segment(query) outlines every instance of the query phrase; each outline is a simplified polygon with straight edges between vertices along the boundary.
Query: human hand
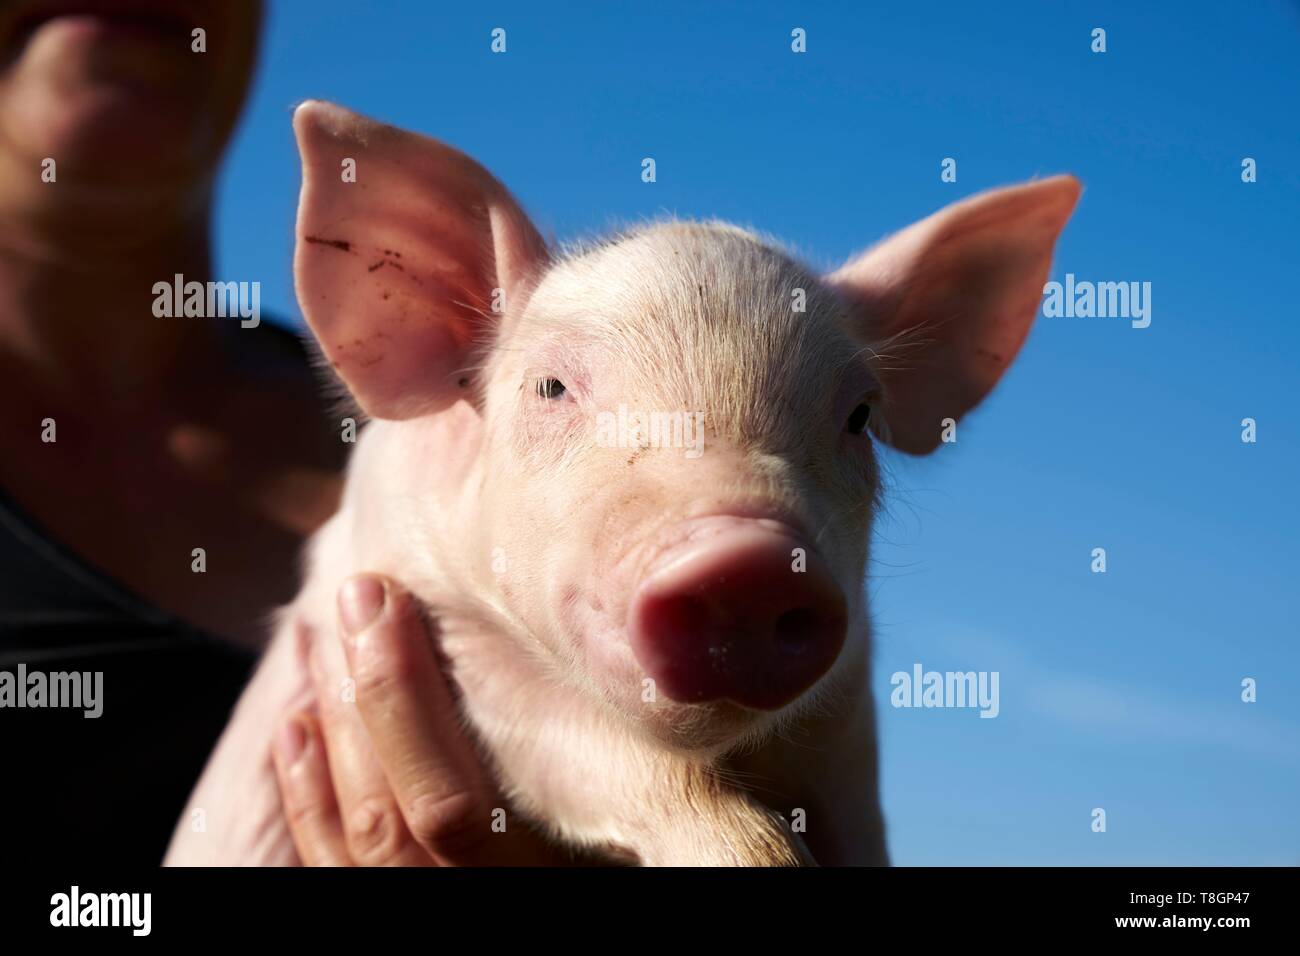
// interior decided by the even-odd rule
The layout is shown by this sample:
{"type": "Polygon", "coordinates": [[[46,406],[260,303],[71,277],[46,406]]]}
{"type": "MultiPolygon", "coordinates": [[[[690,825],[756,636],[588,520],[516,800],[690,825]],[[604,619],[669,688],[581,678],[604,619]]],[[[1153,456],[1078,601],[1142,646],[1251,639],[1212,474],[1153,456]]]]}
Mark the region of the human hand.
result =
{"type": "Polygon", "coordinates": [[[308,663],[317,702],[294,711],[277,731],[273,755],[284,811],[299,857],[306,865],[553,865],[573,862],[572,854],[553,846],[526,826],[510,821],[502,833],[491,826],[505,802],[462,726],[449,685],[439,666],[415,599],[393,582],[371,574],[350,578],[339,592],[339,647],[315,646],[308,663]]]}

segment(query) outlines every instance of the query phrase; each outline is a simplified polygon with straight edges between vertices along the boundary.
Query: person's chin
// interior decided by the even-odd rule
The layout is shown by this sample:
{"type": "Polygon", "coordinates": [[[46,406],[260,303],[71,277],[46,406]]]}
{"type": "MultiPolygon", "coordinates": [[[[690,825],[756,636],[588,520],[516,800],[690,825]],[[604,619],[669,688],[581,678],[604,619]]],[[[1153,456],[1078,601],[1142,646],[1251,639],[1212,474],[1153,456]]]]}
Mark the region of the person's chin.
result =
{"type": "Polygon", "coordinates": [[[170,38],[153,28],[92,18],[66,17],[42,25],[29,40],[19,60],[9,69],[3,92],[4,126],[13,140],[66,160],[69,165],[81,167],[84,161],[176,165],[190,165],[213,145],[212,79],[199,55],[190,55],[175,36],[170,38]]]}
{"type": "Polygon", "coordinates": [[[172,99],[144,94],[129,85],[99,83],[68,90],[29,90],[3,104],[3,123],[6,137],[25,146],[26,151],[57,159],[60,169],[79,172],[79,177],[105,181],[123,181],[141,177],[155,177],[167,171],[181,172],[204,164],[206,155],[215,149],[213,132],[202,111],[190,109],[172,99]]]}

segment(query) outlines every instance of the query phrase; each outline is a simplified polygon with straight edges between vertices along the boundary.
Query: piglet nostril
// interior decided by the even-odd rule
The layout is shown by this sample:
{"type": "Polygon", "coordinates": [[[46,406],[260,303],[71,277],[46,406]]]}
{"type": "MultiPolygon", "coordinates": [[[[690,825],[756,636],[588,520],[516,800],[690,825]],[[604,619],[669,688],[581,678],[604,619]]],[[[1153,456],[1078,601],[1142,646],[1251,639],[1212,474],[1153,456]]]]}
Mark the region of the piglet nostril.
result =
{"type": "Polygon", "coordinates": [[[823,625],[822,615],[810,608],[795,608],[780,614],[775,620],[775,642],[778,652],[784,656],[796,656],[806,653],[816,641],[823,625]]]}

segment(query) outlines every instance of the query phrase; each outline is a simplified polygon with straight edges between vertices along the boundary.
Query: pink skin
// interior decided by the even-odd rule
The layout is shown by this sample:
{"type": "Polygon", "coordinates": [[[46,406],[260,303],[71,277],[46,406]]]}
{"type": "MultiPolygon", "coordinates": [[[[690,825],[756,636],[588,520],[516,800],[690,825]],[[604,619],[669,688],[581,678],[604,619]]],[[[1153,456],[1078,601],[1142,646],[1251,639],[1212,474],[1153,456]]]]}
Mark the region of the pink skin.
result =
{"type": "MultiPolygon", "coordinates": [[[[306,103],[294,117],[305,168],[295,269],[299,299],[326,358],[371,418],[354,455],[342,508],[314,541],[302,595],[285,613],[285,642],[330,629],[334,592],[347,575],[368,570],[400,578],[429,608],[465,710],[514,806],[565,841],[625,850],[647,863],[791,863],[802,856],[783,815],[800,806],[819,817],[806,842],[822,862],[883,861],[868,675],[868,618],[862,595],[871,515],[879,484],[874,437],[916,454],[938,446],[943,418],[960,418],[993,386],[1026,337],[1057,238],[1079,194],[1068,176],[981,195],[928,218],[823,279],[731,226],[665,223],[566,259],[553,256],[510,194],[478,164],[444,144],[369,122],[330,104],[306,103]],[[689,459],[680,448],[613,447],[597,438],[600,415],[620,406],[705,413],[706,453],[689,459]],[[748,775],[772,804],[764,805],[727,771],[748,775]],[[791,290],[807,292],[807,312],[791,314],[791,290]],[[342,183],[338,170],[355,158],[358,183],[342,183]]],[[[337,676],[345,674],[337,648],[324,653],[337,676]]]]}

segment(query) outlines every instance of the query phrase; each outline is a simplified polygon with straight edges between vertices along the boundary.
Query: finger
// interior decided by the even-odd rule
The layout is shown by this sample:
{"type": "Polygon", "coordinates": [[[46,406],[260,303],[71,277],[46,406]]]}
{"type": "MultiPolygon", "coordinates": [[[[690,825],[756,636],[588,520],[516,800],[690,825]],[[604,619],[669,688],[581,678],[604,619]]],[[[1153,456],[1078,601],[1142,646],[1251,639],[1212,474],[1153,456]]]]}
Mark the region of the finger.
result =
{"type": "Polygon", "coordinates": [[[316,687],[322,734],[345,842],[352,861],[358,866],[433,866],[436,862],[411,836],[358,711],[346,672],[342,655],[336,647],[333,654],[313,652],[310,658],[310,671],[316,687]]]}
{"type": "Polygon", "coordinates": [[[443,865],[536,865],[562,862],[566,857],[524,826],[508,826],[504,833],[493,830],[494,812],[504,805],[471,742],[462,732],[451,693],[435,659],[427,630],[412,596],[394,584],[376,576],[362,575],[348,580],[340,591],[339,602],[348,666],[356,684],[357,706],[413,838],[443,865]]]}
{"type": "Polygon", "coordinates": [[[286,818],[300,859],[306,866],[348,866],[351,862],[344,840],[342,826],[317,722],[310,713],[303,711],[289,719],[278,731],[273,751],[275,767],[286,818]]]}

